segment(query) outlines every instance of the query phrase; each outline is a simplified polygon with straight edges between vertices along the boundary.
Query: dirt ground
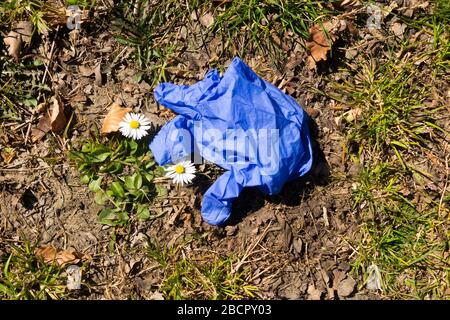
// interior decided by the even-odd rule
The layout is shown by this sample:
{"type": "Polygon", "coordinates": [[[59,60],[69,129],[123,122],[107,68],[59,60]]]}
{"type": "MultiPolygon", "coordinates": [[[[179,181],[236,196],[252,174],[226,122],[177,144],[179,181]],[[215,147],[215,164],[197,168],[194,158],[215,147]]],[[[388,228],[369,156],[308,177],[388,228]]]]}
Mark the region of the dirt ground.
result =
{"type": "MultiPolygon", "coordinates": [[[[150,221],[140,221],[132,216],[129,225],[112,227],[99,224],[97,214],[103,207],[95,203],[93,195],[81,181],[76,165],[66,157],[69,150],[78,150],[86,139],[93,136],[93,128],[99,128],[110,105],[115,101],[144,113],[157,125],[162,125],[174,115],[154,103],[152,92],[154,84],[150,81],[139,79],[142,71],[133,58],[136,49],[122,44],[115,37],[115,29],[107,24],[109,8],[104,0],[105,9],[97,8],[94,17],[84,23],[80,32],[70,32],[63,26],[55,26],[47,36],[39,36],[27,53],[48,56],[48,81],[52,92],[59,92],[68,113],[73,119],[66,137],[51,132],[37,142],[31,142],[29,127],[37,124],[38,113],[26,118],[25,122],[2,121],[0,136],[3,145],[15,149],[15,157],[0,167],[0,256],[7,257],[11,252],[11,245],[28,242],[36,246],[52,245],[63,250],[72,248],[83,255],[83,289],[69,292],[66,299],[145,299],[168,298],[167,293],[161,286],[167,277],[168,267],[164,268],[148,254],[149,243],[168,248],[176,248],[172,262],[187,256],[200,262],[209,257],[235,257],[232,268],[243,272],[246,284],[258,287],[254,296],[265,299],[380,299],[385,297],[381,291],[366,289],[366,275],[355,271],[354,265],[362,235],[361,228],[365,220],[360,206],[355,206],[353,191],[364,166],[351,161],[345,141],[348,132],[340,117],[347,109],[323,92],[330,92],[330,82],[343,83],[350,75],[345,67],[358,60],[350,54],[366,53],[382,64],[386,42],[395,41],[395,29],[387,27],[378,35],[362,28],[356,34],[347,30],[340,34],[327,61],[320,61],[315,71],[307,67],[309,52],[302,40],[289,33],[282,41],[285,59],[276,64],[258,51],[249,50],[241,57],[261,76],[292,95],[311,117],[311,127],[314,138],[314,167],[306,177],[287,184],[279,195],[267,196],[256,190],[245,190],[234,205],[232,221],[226,227],[213,227],[202,221],[200,213],[202,194],[213,181],[214,175],[199,175],[190,186],[178,189],[166,182],[169,193],[163,201],[151,204],[153,210],[160,212],[160,216],[150,221]]],[[[202,37],[202,23],[194,19],[187,32],[178,26],[178,41],[186,44],[179,49],[180,55],[168,61],[166,68],[166,81],[189,84],[201,79],[206,72],[216,66],[226,67],[236,52],[224,50],[216,45],[220,38],[212,34],[203,37],[206,43],[189,43],[202,37]]],[[[446,82],[433,84],[435,92],[446,92],[446,82]]],[[[405,39],[414,36],[417,31],[408,27],[404,32],[405,39]]],[[[386,18],[387,25],[402,14],[400,10],[396,15],[386,18]]],[[[45,68],[37,71],[40,78],[45,68]]],[[[350,9],[340,15],[349,14],[350,9]]]]}

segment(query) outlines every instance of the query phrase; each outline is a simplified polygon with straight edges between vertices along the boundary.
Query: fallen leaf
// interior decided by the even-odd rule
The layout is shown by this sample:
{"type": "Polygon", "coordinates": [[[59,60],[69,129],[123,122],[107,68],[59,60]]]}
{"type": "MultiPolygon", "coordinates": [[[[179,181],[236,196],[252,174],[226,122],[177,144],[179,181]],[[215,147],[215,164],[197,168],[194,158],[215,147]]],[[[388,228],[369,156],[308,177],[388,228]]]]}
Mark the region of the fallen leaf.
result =
{"type": "Polygon", "coordinates": [[[90,67],[82,65],[78,66],[78,67],[80,74],[84,77],[89,77],[94,73],[94,69],[90,67]]]}
{"type": "Polygon", "coordinates": [[[345,120],[348,122],[352,122],[360,117],[362,113],[362,109],[358,108],[354,108],[356,109],[352,109],[344,113],[345,120]]]}
{"type": "Polygon", "coordinates": [[[12,160],[16,154],[15,150],[12,148],[7,147],[2,150],[1,150],[0,154],[3,159],[3,161],[5,164],[9,164],[12,160]]]}
{"type": "Polygon", "coordinates": [[[406,28],[407,28],[406,24],[403,24],[399,22],[395,22],[391,25],[391,29],[395,35],[395,36],[400,37],[402,37],[406,28]]]}
{"type": "Polygon", "coordinates": [[[65,128],[66,124],[67,124],[67,120],[64,113],[64,105],[58,96],[53,96],[51,99],[52,104],[50,112],[50,118],[51,128],[52,132],[58,132],[65,128]]]}
{"type": "Polygon", "coordinates": [[[299,254],[303,253],[302,252],[303,243],[301,239],[299,238],[297,238],[297,239],[293,241],[293,246],[295,251],[299,254]]]}
{"type": "Polygon", "coordinates": [[[18,63],[20,54],[20,50],[22,43],[29,43],[31,39],[31,35],[33,30],[33,26],[30,22],[26,21],[20,21],[14,29],[10,31],[4,39],[4,43],[9,46],[8,50],[8,54],[14,58],[18,63]]]}
{"type": "Polygon", "coordinates": [[[101,65],[100,63],[95,67],[94,71],[95,77],[95,81],[96,85],[101,86],[102,84],[102,78],[101,69],[101,65]]]}
{"type": "Polygon", "coordinates": [[[208,28],[211,27],[214,23],[214,18],[212,14],[208,12],[201,16],[199,20],[202,25],[208,28]]]}
{"type": "Polygon", "coordinates": [[[127,113],[132,111],[132,109],[130,108],[125,108],[121,107],[118,103],[114,102],[110,107],[110,110],[106,116],[103,122],[103,127],[102,125],[101,133],[105,134],[108,133],[115,132],[119,130],[119,125],[127,113]]]}
{"type": "Polygon", "coordinates": [[[61,100],[58,96],[54,96],[50,99],[51,105],[49,109],[40,120],[36,128],[33,129],[31,134],[33,143],[39,140],[49,131],[57,133],[66,127],[67,119],[65,115],[64,105],[61,100]]]}
{"type": "Polygon", "coordinates": [[[314,285],[310,284],[308,287],[307,291],[308,295],[308,300],[320,300],[322,295],[322,291],[318,290],[314,285]]]}
{"type": "Polygon", "coordinates": [[[333,271],[333,287],[336,291],[338,287],[340,282],[346,277],[346,274],[342,271],[336,269],[334,270],[333,271]]]}
{"type": "Polygon", "coordinates": [[[163,295],[159,291],[155,291],[150,297],[149,300],[165,300],[163,295]]]}
{"type": "Polygon", "coordinates": [[[59,250],[55,248],[55,247],[51,245],[41,246],[35,250],[35,256],[39,258],[43,259],[44,262],[49,263],[55,263],[60,266],[70,263],[74,264],[80,261],[76,252],[72,251],[64,250],[59,250]]]}
{"type": "Polygon", "coordinates": [[[48,114],[45,114],[40,120],[36,128],[33,128],[31,133],[32,141],[34,142],[38,141],[44,137],[46,133],[50,131],[51,129],[51,125],[48,114]]]}
{"type": "Polygon", "coordinates": [[[19,34],[15,31],[12,31],[8,33],[8,34],[4,39],[4,43],[8,46],[9,46],[8,50],[8,54],[14,58],[18,63],[19,59],[19,54],[21,43],[21,38],[19,34]]]}
{"type": "Polygon", "coordinates": [[[317,24],[310,28],[310,40],[306,44],[310,51],[310,55],[308,58],[308,65],[309,69],[315,69],[316,63],[322,60],[327,61],[327,53],[332,49],[332,44],[335,40],[334,35],[330,33],[332,26],[327,22],[322,25],[317,24]]]}
{"type": "Polygon", "coordinates": [[[356,282],[353,278],[349,277],[339,283],[337,288],[337,292],[340,298],[341,297],[347,297],[351,295],[355,289],[356,283],[356,282]]]}
{"type": "Polygon", "coordinates": [[[58,96],[53,96],[50,100],[51,105],[49,109],[39,121],[37,128],[34,128],[31,132],[32,141],[35,142],[39,140],[49,131],[54,132],[58,132],[65,128],[67,123],[67,119],[64,113],[64,105],[61,100],[58,96]]]}

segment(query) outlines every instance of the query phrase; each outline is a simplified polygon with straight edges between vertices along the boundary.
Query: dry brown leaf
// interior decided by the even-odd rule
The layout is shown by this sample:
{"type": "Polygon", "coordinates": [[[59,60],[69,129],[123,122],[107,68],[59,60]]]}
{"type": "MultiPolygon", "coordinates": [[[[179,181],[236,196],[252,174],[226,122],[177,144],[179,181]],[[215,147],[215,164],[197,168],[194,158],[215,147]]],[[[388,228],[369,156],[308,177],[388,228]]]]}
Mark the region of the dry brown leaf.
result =
{"type": "Polygon", "coordinates": [[[317,24],[310,28],[310,36],[309,41],[306,42],[306,46],[310,49],[310,55],[307,60],[309,69],[316,69],[316,63],[322,60],[327,60],[327,54],[331,49],[333,44],[336,40],[337,34],[344,31],[348,29],[351,33],[355,32],[355,29],[351,22],[344,19],[333,18],[332,20],[324,22],[323,24],[317,24]]]}
{"type": "Polygon", "coordinates": [[[96,85],[101,86],[102,84],[102,76],[101,69],[101,65],[100,63],[95,67],[94,71],[95,77],[95,81],[96,85]]]}
{"type": "Polygon", "coordinates": [[[51,131],[54,132],[58,132],[64,129],[67,123],[67,120],[64,111],[64,106],[62,102],[59,97],[55,96],[50,100],[54,102],[53,103],[51,107],[50,119],[51,127],[51,131]]]}
{"type": "Polygon", "coordinates": [[[199,20],[202,25],[208,28],[211,27],[214,23],[214,18],[212,14],[208,12],[201,16],[199,20]]]}
{"type": "Polygon", "coordinates": [[[0,150],[0,154],[3,159],[3,161],[5,164],[9,164],[13,159],[16,154],[15,150],[11,148],[4,148],[1,152],[0,150]]]}
{"type": "Polygon", "coordinates": [[[103,125],[101,131],[104,134],[118,131],[120,122],[122,121],[126,114],[127,113],[132,111],[132,109],[130,108],[125,108],[121,107],[118,103],[114,102],[110,107],[110,110],[106,116],[103,122],[103,125]]]}
{"type": "Polygon", "coordinates": [[[33,30],[33,26],[30,22],[26,21],[20,21],[14,29],[10,31],[4,39],[4,43],[9,46],[8,50],[8,54],[14,58],[18,63],[20,54],[20,50],[22,43],[29,43],[31,39],[31,35],[33,30]]]}
{"type": "Polygon", "coordinates": [[[33,143],[39,140],[49,131],[58,132],[65,128],[67,121],[64,110],[64,106],[62,102],[59,97],[53,96],[50,101],[51,105],[49,109],[45,114],[40,120],[36,128],[33,129],[31,134],[33,143]]]}
{"type": "Polygon", "coordinates": [[[16,32],[14,31],[10,31],[6,37],[5,36],[4,41],[5,45],[9,46],[8,50],[8,54],[14,58],[18,63],[19,59],[19,55],[21,43],[21,39],[20,35],[16,32]]]}
{"type": "Polygon", "coordinates": [[[323,26],[317,24],[310,28],[310,40],[306,44],[310,51],[310,55],[308,58],[308,65],[309,69],[315,69],[316,63],[322,60],[327,60],[327,54],[331,49],[335,38],[333,34],[329,33],[332,27],[329,23],[324,23],[323,26]],[[328,32],[329,36],[326,36],[328,32]]]}
{"type": "Polygon", "coordinates": [[[45,136],[45,134],[51,130],[51,125],[50,120],[48,115],[46,113],[40,120],[36,128],[33,128],[31,133],[32,141],[35,142],[41,139],[45,136]]]}
{"type": "Polygon", "coordinates": [[[80,74],[84,77],[90,77],[94,72],[94,68],[88,67],[89,66],[80,65],[78,67],[80,74]]]}
{"type": "Polygon", "coordinates": [[[337,292],[340,298],[341,297],[347,297],[351,295],[354,291],[356,286],[356,282],[352,277],[348,277],[340,282],[337,287],[337,292]]]}
{"type": "Polygon", "coordinates": [[[80,260],[77,253],[75,251],[63,250],[59,250],[55,248],[55,247],[51,245],[41,246],[35,250],[35,256],[39,258],[43,259],[44,262],[49,263],[55,263],[61,266],[70,263],[75,264],[79,262],[80,260]]]}
{"type": "Polygon", "coordinates": [[[310,284],[308,287],[307,291],[308,295],[308,300],[320,300],[322,295],[322,291],[318,290],[314,285],[310,284]]]}
{"type": "Polygon", "coordinates": [[[395,36],[400,37],[402,37],[407,27],[406,24],[403,24],[399,22],[395,22],[391,25],[391,29],[395,35],[395,36]]]}

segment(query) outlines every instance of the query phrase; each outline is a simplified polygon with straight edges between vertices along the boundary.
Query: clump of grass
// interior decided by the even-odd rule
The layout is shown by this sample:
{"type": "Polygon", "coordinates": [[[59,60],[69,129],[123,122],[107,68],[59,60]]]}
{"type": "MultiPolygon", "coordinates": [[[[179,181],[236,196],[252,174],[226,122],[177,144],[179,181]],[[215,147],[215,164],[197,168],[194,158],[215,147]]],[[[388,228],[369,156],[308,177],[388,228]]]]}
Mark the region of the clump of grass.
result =
{"type": "MultiPolygon", "coordinates": [[[[360,213],[363,219],[360,239],[356,246],[357,253],[353,269],[367,280],[369,267],[374,263],[380,270],[383,294],[391,298],[413,298],[418,299],[446,297],[446,289],[450,287],[450,265],[448,261],[448,250],[450,241],[447,220],[449,209],[443,200],[448,198],[442,185],[436,182],[446,177],[435,177],[429,172],[425,172],[419,162],[432,166],[441,165],[445,168],[445,160],[439,152],[440,146],[448,138],[448,134],[439,124],[445,113],[445,106],[440,103],[428,103],[432,100],[433,82],[427,81],[431,77],[437,81],[442,81],[439,72],[433,73],[434,65],[420,66],[414,63],[423,52],[418,51],[419,44],[404,43],[395,49],[402,55],[393,54],[394,48],[384,53],[387,58],[376,61],[370,57],[358,60],[351,68],[349,77],[340,83],[333,83],[334,92],[329,95],[351,108],[342,117],[347,134],[346,138],[351,160],[362,164],[364,168],[354,183],[354,210],[360,213]],[[435,189],[429,190],[423,180],[429,178],[435,189]],[[427,153],[433,153],[433,164],[427,157],[417,158],[427,153]]],[[[435,51],[425,53],[438,61],[435,51]]]]}
{"type": "Polygon", "coordinates": [[[67,294],[64,282],[65,278],[62,273],[62,268],[58,266],[47,264],[35,257],[33,248],[28,241],[19,246],[7,245],[10,249],[8,253],[6,252],[0,255],[0,266],[1,270],[0,277],[0,299],[17,300],[26,300],[30,299],[37,300],[42,300],[53,299],[57,300],[66,298],[67,294]]]}
{"type": "Polygon", "coordinates": [[[21,20],[28,20],[33,23],[36,29],[39,33],[43,33],[47,31],[48,27],[47,23],[44,18],[45,12],[44,5],[45,7],[45,2],[41,1],[29,0],[14,0],[12,1],[2,1],[2,5],[0,11],[0,20],[2,24],[7,25],[11,25],[15,22],[21,20]]]}
{"type": "Polygon", "coordinates": [[[154,85],[162,80],[166,81],[166,67],[174,61],[183,45],[177,38],[179,27],[188,25],[191,13],[196,9],[200,7],[200,1],[186,1],[166,0],[160,1],[142,0],[132,2],[126,1],[116,1],[111,9],[115,37],[118,42],[131,47],[135,49],[134,56],[138,68],[142,70],[146,78],[150,84],[154,85]]]}
{"type": "Polygon", "coordinates": [[[236,42],[237,39],[243,39],[239,43],[244,44],[238,49],[241,56],[250,48],[252,49],[257,48],[272,55],[280,49],[281,41],[276,39],[283,39],[288,32],[306,39],[309,37],[309,28],[319,17],[323,18],[327,15],[331,14],[331,10],[325,6],[330,1],[308,1],[276,0],[263,1],[255,0],[238,0],[226,4],[224,8],[216,8],[217,17],[210,32],[222,34],[222,42],[236,42]]]}
{"type": "Polygon", "coordinates": [[[160,1],[146,0],[139,0],[134,2],[120,1],[114,5],[112,11],[115,18],[114,22],[116,39],[121,43],[136,49],[134,55],[138,67],[143,70],[150,83],[154,85],[161,81],[167,81],[166,69],[174,63],[183,62],[180,58],[184,51],[196,52],[199,50],[208,51],[208,42],[215,37],[220,38],[218,61],[212,59],[211,63],[219,66],[227,59],[236,54],[243,56],[249,53],[254,55],[257,50],[261,56],[268,56],[278,65],[286,55],[285,48],[294,37],[309,38],[309,26],[320,19],[324,19],[333,13],[329,1],[319,1],[305,0],[301,1],[287,0],[238,0],[218,5],[195,0],[188,1],[164,0],[160,1]],[[207,27],[198,22],[206,14],[210,15],[211,25],[207,27]],[[184,39],[179,38],[182,27],[185,31],[184,39]]]}
{"type": "Polygon", "coordinates": [[[151,241],[148,246],[148,256],[158,263],[163,275],[159,290],[164,294],[167,299],[236,299],[253,298],[258,289],[249,283],[251,273],[249,269],[237,267],[238,259],[231,256],[227,257],[222,257],[215,253],[206,250],[192,251],[185,251],[182,246],[170,246],[172,247],[161,246],[151,241]]]}
{"type": "Polygon", "coordinates": [[[403,169],[413,169],[405,161],[402,156],[402,151],[407,151],[411,148],[422,146],[431,140],[433,136],[441,134],[442,130],[436,123],[435,119],[436,115],[443,111],[444,106],[427,107],[424,102],[429,96],[430,84],[421,80],[424,75],[414,64],[407,59],[399,60],[393,58],[383,63],[377,63],[369,57],[359,68],[353,70],[354,75],[341,83],[334,84],[335,91],[340,93],[339,95],[331,94],[335,99],[350,106],[354,110],[359,110],[355,120],[349,125],[348,138],[349,144],[354,144],[360,156],[363,151],[369,155],[375,153],[387,161],[394,153],[403,169]]]}
{"type": "Polygon", "coordinates": [[[2,71],[0,74],[0,119],[17,120],[23,120],[26,115],[31,115],[33,107],[37,106],[38,102],[37,98],[41,95],[47,94],[51,91],[47,84],[42,84],[41,80],[43,63],[39,60],[26,62],[19,64],[15,64],[7,57],[0,55],[0,68],[2,71]]]}
{"type": "Polygon", "coordinates": [[[448,251],[450,242],[448,226],[445,218],[450,211],[437,201],[428,195],[424,194],[420,204],[415,198],[416,194],[404,195],[401,191],[401,183],[402,175],[395,167],[391,167],[385,164],[380,164],[372,169],[365,169],[362,173],[360,179],[361,183],[354,193],[355,203],[355,208],[367,208],[362,232],[363,236],[359,244],[357,258],[354,264],[354,271],[362,273],[366,278],[368,266],[375,264],[380,269],[383,293],[392,298],[422,299],[429,298],[437,299],[446,297],[445,290],[449,287],[450,267],[448,260],[448,251]]]}
{"type": "Polygon", "coordinates": [[[444,25],[447,24],[447,28],[448,28],[448,24],[450,21],[450,4],[448,1],[444,0],[434,0],[434,8],[433,17],[435,17],[438,21],[443,23],[444,25]]]}

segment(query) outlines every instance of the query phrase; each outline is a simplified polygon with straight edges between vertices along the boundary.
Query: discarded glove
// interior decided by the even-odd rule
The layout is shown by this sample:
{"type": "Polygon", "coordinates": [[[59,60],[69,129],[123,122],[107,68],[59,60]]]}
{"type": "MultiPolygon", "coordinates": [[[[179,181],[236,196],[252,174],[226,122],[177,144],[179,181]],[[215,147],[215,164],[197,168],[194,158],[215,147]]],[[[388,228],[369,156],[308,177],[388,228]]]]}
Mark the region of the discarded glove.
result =
{"type": "Polygon", "coordinates": [[[167,122],[149,145],[157,162],[161,165],[178,162],[194,154],[194,159],[199,156],[222,167],[227,170],[204,194],[202,205],[202,218],[212,225],[222,225],[230,217],[232,204],[244,187],[258,187],[267,194],[277,194],[286,182],[304,175],[310,170],[312,163],[312,153],[310,135],[307,122],[307,115],[295,100],[268,82],[260,78],[240,58],[235,58],[222,77],[216,69],[207,73],[205,79],[190,86],[162,83],[154,91],[156,101],[180,115],[167,122]]]}

